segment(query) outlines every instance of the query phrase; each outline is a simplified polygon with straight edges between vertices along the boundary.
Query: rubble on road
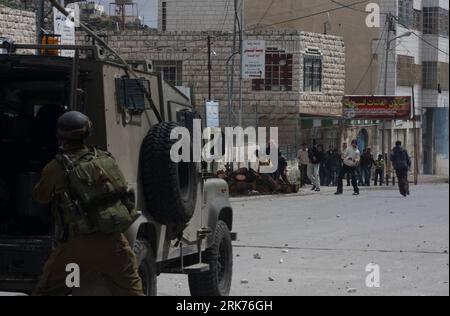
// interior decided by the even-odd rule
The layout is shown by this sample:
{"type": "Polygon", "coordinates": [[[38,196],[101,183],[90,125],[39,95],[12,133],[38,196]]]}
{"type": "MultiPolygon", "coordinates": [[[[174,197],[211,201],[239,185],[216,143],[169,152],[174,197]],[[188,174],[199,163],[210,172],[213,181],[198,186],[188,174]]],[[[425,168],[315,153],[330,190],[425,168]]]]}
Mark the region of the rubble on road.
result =
{"type": "Polygon", "coordinates": [[[272,282],[276,280],[272,277],[270,276],[269,276],[268,278],[269,279],[267,280],[272,282]]]}
{"type": "Polygon", "coordinates": [[[347,291],[347,293],[352,294],[352,293],[356,293],[357,291],[357,289],[353,288],[348,288],[347,291]]]}
{"type": "Polygon", "coordinates": [[[243,279],[239,282],[242,284],[247,284],[250,282],[246,279],[243,279]]]}
{"type": "Polygon", "coordinates": [[[241,168],[235,171],[225,170],[219,170],[216,175],[219,178],[224,180],[228,183],[230,195],[233,196],[259,195],[282,194],[296,193],[300,190],[298,185],[286,182],[281,179],[277,180],[270,174],[262,174],[250,168],[241,168]]]}
{"type": "Polygon", "coordinates": [[[258,253],[257,253],[253,255],[253,258],[258,260],[262,259],[261,255],[258,253]]]}

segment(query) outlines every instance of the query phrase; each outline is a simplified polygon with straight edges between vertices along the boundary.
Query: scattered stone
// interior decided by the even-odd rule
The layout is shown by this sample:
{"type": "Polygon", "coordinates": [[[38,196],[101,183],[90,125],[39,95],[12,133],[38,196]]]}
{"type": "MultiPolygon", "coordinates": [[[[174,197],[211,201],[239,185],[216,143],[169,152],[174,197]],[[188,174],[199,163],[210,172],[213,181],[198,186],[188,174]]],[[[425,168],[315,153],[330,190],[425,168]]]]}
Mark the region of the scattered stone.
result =
{"type": "Polygon", "coordinates": [[[288,249],[284,249],[283,248],[282,253],[287,253],[290,251],[288,249]]]}
{"type": "Polygon", "coordinates": [[[279,262],[281,265],[284,261],[283,258],[280,258],[279,262]]]}
{"type": "Polygon", "coordinates": [[[402,276],[402,279],[406,279],[406,276],[402,276]]]}
{"type": "Polygon", "coordinates": [[[246,279],[243,279],[239,282],[242,284],[247,284],[250,282],[246,279]]]}
{"type": "Polygon", "coordinates": [[[262,259],[261,255],[258,253],[257,253],[253,255],[253,258],[258,260],[262,259]]]}
{"type": "Polygon", "coordinates": [[[351,294],[352,293],[356,293],[357,291],[357,289],[353,288],[348,288],[347,291],[347,293],[351,294]]]}
{"type": "Polygon", "coordinates": [[[368,244],[367,247],[370,248],[371,246],[372,245],[368,244]]]}
{"type": "Polygon", "coordinates": [[[276,280],[272,277],[270,276],[269,276],[268,278],[269,279],[267,280],[272,282],[276,280]]]}
{"type": "Polygon", "coordinates": [[[421,229],[425,227],[424,225],[420,225],[419,228],[421,228],[421,229]]]}
{"type": "Polygon", "coordinates": [[[236,254],[236,257],[240,257],[240,254],[236,254]]]}
{"type": "Polygon", "coordinates": [[[336,218],[340,218],[342,216],[338,215],[337,214],[336,218]]]}
{"type": "Polygon", "coordinates": [[[443,253],[445,254],[448,254],[448,251],[446,250],[445,249],[443,253]]]}
{"type": "Polygon", "coordinates": [[[288,280],[289,283],[292,283],[293,281],[292,277],[291,279],[290,277],[288,280]]]}
{"type": "Polygon", "coordinates": [[[290,245],[288,244],[283,245],[286,247],[287,247],[290,245]]]}

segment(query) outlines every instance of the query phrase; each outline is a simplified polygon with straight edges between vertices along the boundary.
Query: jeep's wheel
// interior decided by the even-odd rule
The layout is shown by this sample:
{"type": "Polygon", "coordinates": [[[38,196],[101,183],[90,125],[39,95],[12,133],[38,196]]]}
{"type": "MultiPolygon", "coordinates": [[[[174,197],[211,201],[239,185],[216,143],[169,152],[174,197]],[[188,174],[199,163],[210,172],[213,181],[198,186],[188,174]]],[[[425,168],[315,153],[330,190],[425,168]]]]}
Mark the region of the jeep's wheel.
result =
{"type": "Polygon", "coordinates": [[[230,292],[232,276],[233,254],[230,233],[225,222],[221,221],[218,221],[215,232],[214,239],[214,243],[212,247],[208,249],[202,254],[203,262],[210,265],[210,270],[202,273],[189,275],[189,287],[192,296],[228,296],[230,292]]]}
{"type": "Polygon", "coordinates": [[[149,296],[157,296],[157,271],[156,262],[151,245],[147,241],[142,239],[135,240],[134,250],[138,261],[139,267],[139,274],[142,280],[143,285],[144,295],[149,296]]]}
{"type": "Polygon", "coordinates": [[[173,145],[178,141],[170,139],[171,131],[178,126],[175,122],[163,122],[154,126],[144,140],[142,145],[141,154],[142,181],[146,206],[146,210],[160,223],[166,225],[175,225],[183,227],[191,218],[195,208],[197,192],[197,167],[195,163],[185,162],[176,163],[172,161],[170,153],[173,145]]]}

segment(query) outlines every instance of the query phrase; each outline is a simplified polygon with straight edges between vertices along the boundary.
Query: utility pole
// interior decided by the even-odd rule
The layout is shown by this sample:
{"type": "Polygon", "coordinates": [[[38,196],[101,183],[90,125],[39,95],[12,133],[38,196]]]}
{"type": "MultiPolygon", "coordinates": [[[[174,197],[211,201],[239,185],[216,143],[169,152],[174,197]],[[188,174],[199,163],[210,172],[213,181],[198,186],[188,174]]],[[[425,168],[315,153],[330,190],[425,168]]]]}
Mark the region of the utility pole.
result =
{"type": "Polygon", "coordinates": [[[417,123],[415,107],[415,95],[414,82],[412,82],[412,100],[413,120],[414,140],[414,184],[417,185],[418,183],[418,179],[419,169],[418,171],[419,165],[419,161],[418,157],[419,153],[418,142],[417,127],[417,123]]]}
{"type": "MultiPolygon", "coordinates": [[[[41,44],[42,38],[42,30],[44,26],[44,0],[39,0],[37,4],[36,13],[36,44],[41,44]]],[[[36,51],[36,55],[40,55],[40,51],[38,48],[36,51]]]]}
{"type": "Polygon", "coordinates": [[[211,101],[212,99],[212,86],[211,88],[212,81],[212,77],[211,70],[212,72],[211,54],[212,54],[211,49],[211,36],[208,36],[208,40],[207,38],[208,44],[207,43],[208,47],[208,101],[211,101]]]}
{"type": "MultiPolygon", "coordinates": [[[[390,12],[389,12],[386,17],[388,25],[388,26],[385,55],[385,59],[384,82],[384,96],[387,96],[387,90],[388,70],[389,55],[391,40],[391,31],[393,31],[392,16],[390,12]]],[[[386,144],[385,135],[385,130],[386,128],[385,121],[382,121],[382,153],[384,154],[386,144]]],[[[385,156],[384,155],[385,165],[385,169],[384,169],[386,173],[385,178],[387,179],[388,175],[386,171],[387,171],[387,167],[388,163],[386,158],[390,156],[389,155],[388,153],[387,157],[385,156]]],[[[391,124],[391,131],[393,130],[394,124],[391,124]]],[[[389,148],[388,151],[389,152],[389,148]]]]}
{"type": "Polygon", "coordinates": [[[241,14],[240,23],[241,27],[240,32],[240,93],[239,91],[240,97],[239,122],[239,126],[243,128],[243,84],[244,86],[243,74],[244,66],[243,68],[244,54],[244,47],[245,25],[245,5],[244,7],[245,0],[241,0],[241,14]]]}
{"type": "MultiPolygon", "coordinates": [[[[389,55],[391,38],[392,22],[392,18],[390,13],[388,13],[386,17],[388,25],[387,38],[386,43],[385,56],[384,83],[384,96],[387,96],[387,87],[388,73],[387,75],[388,69],[389,55]]],[[[382,125],[382,151],[384,155],[385,145],[385,123],[383,120],[382,125]]]]}

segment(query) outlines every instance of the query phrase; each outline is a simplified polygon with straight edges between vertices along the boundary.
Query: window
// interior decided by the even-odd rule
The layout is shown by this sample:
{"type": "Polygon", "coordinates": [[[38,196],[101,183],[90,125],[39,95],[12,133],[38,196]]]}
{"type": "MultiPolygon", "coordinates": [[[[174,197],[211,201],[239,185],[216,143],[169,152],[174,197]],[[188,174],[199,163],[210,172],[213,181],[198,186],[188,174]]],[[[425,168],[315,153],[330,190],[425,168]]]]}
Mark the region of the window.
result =
{"type": "Polygon", "coordinates": [[[252,89],[255,91],[292,91],[292,82],[293,56],[292,54],[288,54],[283,51],[272,50],[268,49],[266,56],[265,79],[254,79],[252,82],[252,89]]]}
{"type": "Polygon", "coordinates": [[[423,26],[422,15],[422,11],[416,10],[414,10],[414,16],[413,25],[413,29],[420,31],[422,31],[423,26]]]}
{"type": "Polygon", "coordinates": [[[322,56],[318,54],[304,54],[304,92],[322,92],[322,56]]]}
{"type": "Polygon", "coordinates": [[[166,31],[167,29],[167,2],[163,1],[165,2],[162,2],[162,31],[166,31]]]}
{"type": "Polygon", "coordinates": [[[449,21],[448,16],[448,11],[442,8],[436,7],[426,7],[423,11],[423,30],[424,34],[430,34],[443,36],[448,38],[449,33],[449,29],[448,25],[449,21]]]}
{"type": "Polygon", "coordinates": [[[399,0],[398,3],[398,11],[399,23],[409,28],[413,26],[414,14],[413,4],[413,0],[399,0]]]}
{"type": "Polygon", "coordinates": [[[438,85],[437,78],[437,62],[423,62],[423,88],[426,89],[437,89],[437,83],[438,85]]]}
{"type": "Polygon", "coordinates": [[[438,89],[446,91],[450,90],[449,89],[449,64],[441,62],[423,62],[423,89],[429,89],[436,90],[438,89]]]}
{"type": "Polygon", "coordinates": [[[155,61],[154,64],[155,72],[159,73],[162,75],[163,79],[175,86],[181,86],[183,85],[182,80],[182,61],[155,61]]]}

